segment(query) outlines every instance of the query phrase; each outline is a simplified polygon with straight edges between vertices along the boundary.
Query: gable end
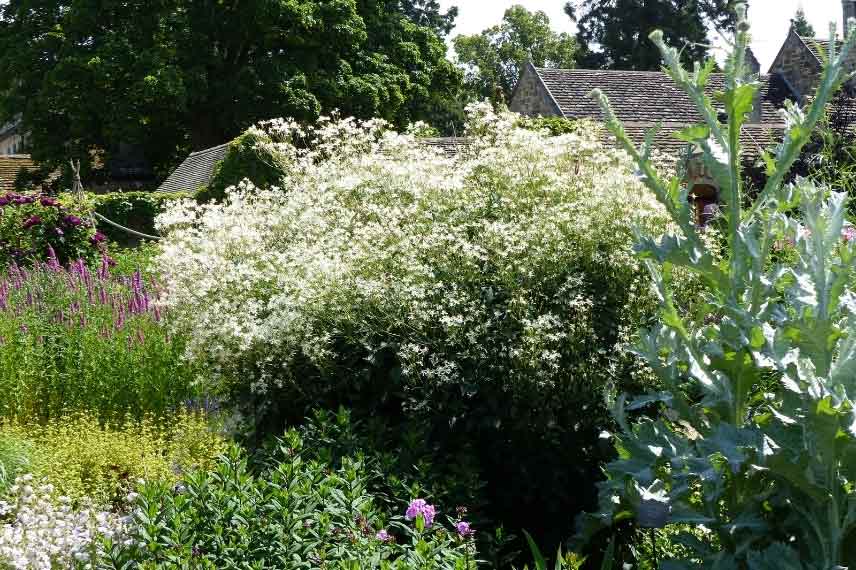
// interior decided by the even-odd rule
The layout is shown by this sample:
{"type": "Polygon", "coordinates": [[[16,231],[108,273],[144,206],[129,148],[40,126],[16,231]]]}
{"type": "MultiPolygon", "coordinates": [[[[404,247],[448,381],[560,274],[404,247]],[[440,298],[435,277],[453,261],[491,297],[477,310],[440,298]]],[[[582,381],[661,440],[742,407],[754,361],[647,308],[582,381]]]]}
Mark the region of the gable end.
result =
{"type": "Polygon", "coordinates": [[[539,116],[548,117],[564,117],[563,112],[548,88],[531,62],[527,62],[522,71],[509,105],[510,110],[525,116],[535,117],[539,116]]]}

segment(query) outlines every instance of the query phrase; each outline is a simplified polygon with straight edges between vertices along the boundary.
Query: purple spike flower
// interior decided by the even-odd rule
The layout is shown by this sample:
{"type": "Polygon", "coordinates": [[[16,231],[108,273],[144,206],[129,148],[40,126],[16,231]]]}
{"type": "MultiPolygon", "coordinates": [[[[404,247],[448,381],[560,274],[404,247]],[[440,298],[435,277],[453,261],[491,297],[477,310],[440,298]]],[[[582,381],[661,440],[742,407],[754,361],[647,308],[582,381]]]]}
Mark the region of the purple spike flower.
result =
{"type": "Polygon", "coordinates": [[[47,247],[48,251],[48,262],[47,264],[48,268],[55,272],[61,270],[61,265],[60,265],[55,251],[49,243],[47,247]]]}

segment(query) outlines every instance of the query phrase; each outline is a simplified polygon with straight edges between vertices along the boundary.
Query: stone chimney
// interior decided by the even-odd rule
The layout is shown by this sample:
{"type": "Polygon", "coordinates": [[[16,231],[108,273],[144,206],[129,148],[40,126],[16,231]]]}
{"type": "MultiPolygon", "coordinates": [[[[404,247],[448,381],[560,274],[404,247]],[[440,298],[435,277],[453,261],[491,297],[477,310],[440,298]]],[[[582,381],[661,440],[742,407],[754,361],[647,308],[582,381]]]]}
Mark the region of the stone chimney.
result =
{"type": "Polygon", "coordinates": [[[856,19],[856,0],[842,0],[843,9],[844,27],[843,26],[844,33],[845,38],[849,31],[849,23],[850,19],[856,19]]]}
{"type": "Polygon", "coordinates": [[[751,74],[756,75],[760,75],[761,71],[761,66],[754,53],[751,48],[747,48],[746,55],[746,64],[751,74]]]}
{"type": "MultiPolygon", "coordinates": [[[[761,75],[761,66],[754,53],[751,48],[747,48],[745,59],[748,70],[753,77],[757,77],[761,75]]],[[[755,95],[753,101],[753,111],[748,119],[750,123],[762,123],[761,94],[760,89],[755,95]]]]}

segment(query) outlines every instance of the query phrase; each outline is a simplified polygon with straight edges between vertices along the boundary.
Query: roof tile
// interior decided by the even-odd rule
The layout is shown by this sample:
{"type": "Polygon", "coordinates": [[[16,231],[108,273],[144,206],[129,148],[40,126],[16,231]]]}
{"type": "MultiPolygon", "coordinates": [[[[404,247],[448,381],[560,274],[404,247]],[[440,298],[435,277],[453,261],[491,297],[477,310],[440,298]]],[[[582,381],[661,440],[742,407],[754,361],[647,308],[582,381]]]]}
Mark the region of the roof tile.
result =
{"type": "MultiPolygon", "coordinates": [[[[660,72],[536,68],[537,72],[566,117],[571,118],[590,118],[602,120],[602,115],[597,103],[589,95],[594,88],[600,88],[608,97],[618,118],[625,122],[694,124],[702,120],[692,101],[672,80],[667,74],[660,72]]],[[[783,80],[777,75],[766,75],[761,77],[761,123],[782,123],[778,111],[787,99],[795,98],[783,80]]],[[[725,74],[712,74],[709,83],[709,94],[724,89],[725,74]]]]}
{"type": "Polygon", "coordinates": [[[184,192],[191,193],[196,191],[201,187],[207,186],[210,182],[217,164],[224,159],[230,143],[226,143],[207,149],[192,153],[170,174],[156,192],[184,192]]]}
{"type": "Polygon", "coordinates": [[[17,176],[21,169],[33,170],[37,167],[29,155],[0,155],[0,191],[5,191],[12,190],[17,176]]]}

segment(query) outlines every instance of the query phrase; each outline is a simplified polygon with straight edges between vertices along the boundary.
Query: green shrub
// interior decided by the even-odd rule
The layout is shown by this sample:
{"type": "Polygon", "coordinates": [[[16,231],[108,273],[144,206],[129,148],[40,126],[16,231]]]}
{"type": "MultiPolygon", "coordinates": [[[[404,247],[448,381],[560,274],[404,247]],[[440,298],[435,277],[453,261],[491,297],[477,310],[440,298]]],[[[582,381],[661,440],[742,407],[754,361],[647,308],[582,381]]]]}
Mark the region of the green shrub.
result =
{"type": "Polygon", "coordinates": [[[82,258],[93,259],[100,250],[104,235],[97,232],[90,220],[88,210],[68,196],[59,199],[46,195],[34,193],[23,194],[8,192],[0,195],[0,269],[13,263],[28,264],[35,260],[44,260],[48,258],[51,247],[61,262],[82,258]]]}
{"type": "Polygon", "coordinates": [[[273,133],[263,125],[252,127],[231,142],[223,160],[215,167],[213,175],[208,186],[198,191],[196,197],[200,203],[223,200],[226,188],[238,185],[242,180],[247,179],[262,187],[281,184],[284,165],[272,146],[280,142],[273,133]]]}
{"type": "Polygon", "coordinates": [[[852,287],[856,258],[856,233],[845,225],[846,196],[802,178],[794,185],[782,183],[824,112],[824,106],[845,80],[848,56],[856,47],[856,31],[852,31],[838,54],[833,28],[829,59],[810,107],[787,106],[785,115],[788,128],[784,141],[768,159],[768,181],[752,205],[744,208],[739,135],[760,86],[745,64],[748,29],[744,4],[740,4],[735,48],[726,61],[726,91],[716,101],[725,107],[727,122],[721,123],[714,103],[704,92],[714,62],[689,73],[680,66],[678,50],[664,46],[662,32],[651,34],[663,53],[672,78],[697,104],[706,124],[685,130],[680,136],[698,145],[724,191],[728,246],[721,262],[709,254],[693,226],[685,192],[679,192],[679,180],[663,181],[627,138],[602,94],[598,94],[610,128],[637,160],[648,186],[672,214],[675,231],[657,239],[644,235],[637,248],[650,270],[660,298],[661,323],[643,332],[637,348],[667,389],[630,401],[621,396],[616,403],[618,459],[607,466],[608,480],[601,487],[601,511],[585,520],[584,531],[633,523],[648,529],[681,524],[676,540],[686,549],[661,567],[675,568],[818,569],[852,567],[856,562],[856,432],[853,425],[856,360],[856,289],[852,287]],[[705,318],[693,319],[677,310],[670,275],[674,266],[690,270],[704,278],[705,318]],[[787,266],[774,260],[775,243],[793,242],[795,262],[787,266]],[[632,422],[629,412],[657,405],[662,414],[632,422]],[[716,158],[714,147],[725,150],[725,158],[716,158]]]}
{"type": "Polygon", "coordinates": [[[157,304],[158,284],[137,271],[129,275],[111,275],[111,260],[105,257],[97,270],[93,271],[81,260],[62,269],[55,259],[27,270],[14,266],[0,275],[0,417],[23,419],[55,417],[74,410],[90,410],[105,418],[125,417],[126,413],[138,418],[150,412],[160,415],[198,394],[196,382],[197,368],[183,360],[184,340],[166,329],[167,316],[157,304]]]}
{"type": "Polygon", "coordinates": [[[258,475],[252,475],[239,448],[232,448],[212,471],[192,472],[177,485],[150,483],[141,487],[130,529],[131,546],[115,546],[110,563],[113,568],[171,569],[188,568],[278,568],[282,569],[323,568],[351,570],[382,568],[407,570],[423,568],[463,570],[476,568],[474,545],[465,527],[454,526],[461,520],[425,511],[412,520],[406,520],[407,500],[386,501],[375,496],[370,489],[367,462],[362,456],[341,457],[334,464],[317,459],[315,450],[307,448],[297,432],[291,431],[285,436],[268,468],[258,475]]]}
{"type": "MultiPolygon", "coordinates": [[[[148,235],[156,235],[154,219],[168,206],[171,201],[191,197],[187,194],[179,193],[145,192],[115,192],[104,194],[89,194],[87,198],[95,212],[120,225],[148,235]]],[[[141,239],[99,220],[98,225],[101,232],[107,236],[110,242],[125,245],[136,245],[140,243],[141,239]]]]}
{"type": "Polygon", "coordinates": [[[644,385],[648,376],[624,350],[638,324],[653,315],[648,278],[632,255],[632,221],[655,231],[665,229],[665,211],[644,193],[626,154],[601,144],[600,131],[590,124],[576,133],[556,137],[518,127],[519,117],[473,106],[468,149],[454,160],[379,122],[325,121],[311,129],[282,121],[276,140],[280,156],[281,190],[244,185],[229,193],[223,203],[198,206],[181,203],[159,218],[165,238],[156,263],[167,288],[166,301],[190,336],[190,353],[204,363],[257,433],[280,433],[284,424],[299,423],[311,408],[348,406],[359,419],[382,413],[394,425],[422,424],[426,443],[456,458],[466,455],[478,478],[486,483],[483,516],[504,524],[516,535],[523,522],[550,549],[570,532],[572,514],[595,505],[593,484],[600,475],[600,459],[612,451],[597,438],[611,423],[602,396],[614,386],[644,385]]]}
{"type": "Polygon", "coordinates": [[[78,501],[89,499],[98,504],[121,504],[139,480],[173,483],[188,470],[213,467],[214,460],[225,448],[223,439],[209,428],[205,415],[182,411],[159,419],[151,418],[104,424],[93,414],[82,412],[73,415],[57,417],[44,424],[9,422],[0,425],[0,445],[6,441],[15,442],[28,451],[27,471],[38,480],[45,480],[54,486],[58,493],[78,501]]]}
{"type": "Polygon", "coordinates": [[[534,118],[521,118],[521,127],[534,130],[543,130],[548,132],[554,136],[558,136],[568,134],[576,134],[590,127],[589,122],[561,117],[538,117],[534,118]]]}

